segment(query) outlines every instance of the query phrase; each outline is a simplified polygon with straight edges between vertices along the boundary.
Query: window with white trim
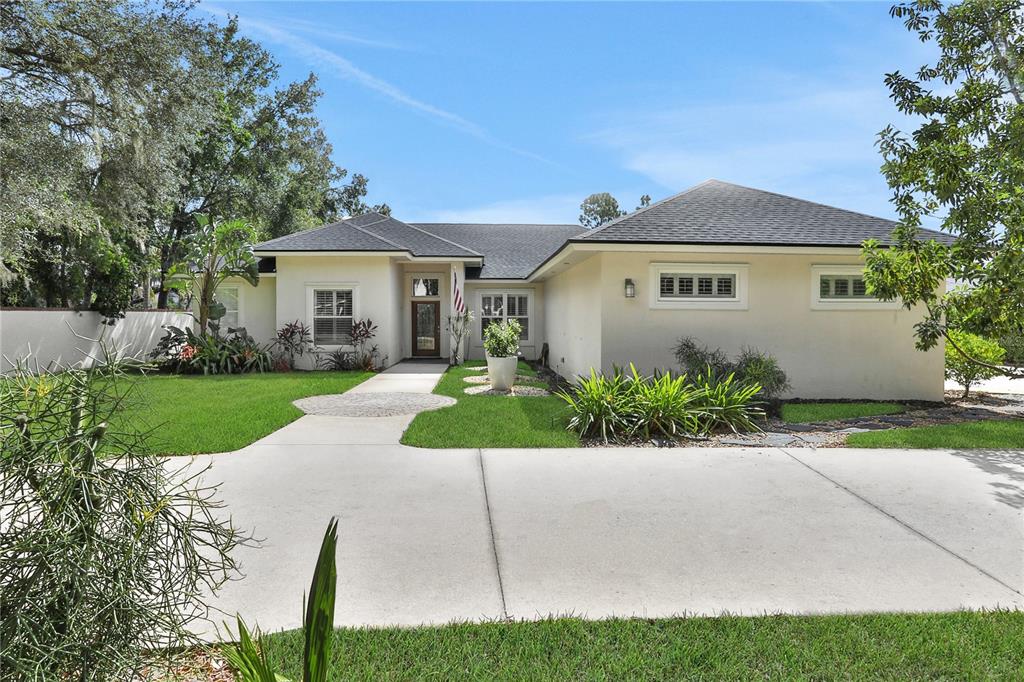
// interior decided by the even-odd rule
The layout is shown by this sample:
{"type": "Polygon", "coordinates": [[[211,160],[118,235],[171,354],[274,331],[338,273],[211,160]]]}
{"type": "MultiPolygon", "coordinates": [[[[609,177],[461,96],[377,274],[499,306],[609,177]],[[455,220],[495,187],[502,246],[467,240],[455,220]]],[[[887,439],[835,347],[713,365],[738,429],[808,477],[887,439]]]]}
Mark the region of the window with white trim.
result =
{"type": "Polygon", "coordinates": [[[822,274],[819,278],[819,296],[821,300],[836,299],[872,299],[873,297],[868,293],[863,276],[857,275],[836,275],[822,274]]]}
{"type": "Polygon", "coordinates": [[[315,345],[326,346],[338,346],[350,344],[353,324],[353,289],[313,289],[313,341],[315,345]]]}
{"type": "Polygon", "coordinates": [[[736,295],[736,282],[737,278],[735,274],[710,274],[663,272],[659,276],[659,299],[664,300],[695,299],[734,299],[736,295]]]}
{"type": "Polygon", "coordinates": [[[521,327],[520,341],[527,341],[529,337],[530,321],[529,308],[529,296],[521,294],[505,293],[490,293],[481,295],[480,299],[481,339],[485,329],[492,323],[496,322],[500,323],[509,319],[515,319],[521,327]]]}
{"type": "Polygon", "coordinates": [[[229,329],[238,327],[240,323],[239,307],[240,292],[238,286],[225,286],[223,285],[217,288],[215,299],[225,307],[225,314],[219,321],[222,332],[227,332],[229,329]]]}

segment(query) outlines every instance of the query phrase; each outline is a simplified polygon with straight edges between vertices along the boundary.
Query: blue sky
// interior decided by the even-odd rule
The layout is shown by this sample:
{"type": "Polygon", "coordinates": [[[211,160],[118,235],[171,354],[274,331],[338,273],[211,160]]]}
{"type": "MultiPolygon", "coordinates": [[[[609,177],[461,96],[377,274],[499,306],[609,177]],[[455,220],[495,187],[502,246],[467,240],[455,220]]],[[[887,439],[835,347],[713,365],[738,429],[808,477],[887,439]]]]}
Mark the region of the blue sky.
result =
{"type": "Polygon", "coordinates": [[[882,76],[897,68],[911,73],[930,59],[931,51],[888,15],[889,3],[595,3],[540,4],[218,2],[203,3],[207,12],[238,14],[244,32],[262,42],[280,61],[282,81],[298,80],[313,71],[325,93],[318,110],[340,165],[370,177],[370,201],[390,203],[395,216],[406,221],[576,222],[579,202],[591,192],[610,191],[630,210],[645,192],[656,200],[712,177],[887,217],[893,216],[874,143],[877,132],[890,122],[906,126],[888,99],[882,76]]]}

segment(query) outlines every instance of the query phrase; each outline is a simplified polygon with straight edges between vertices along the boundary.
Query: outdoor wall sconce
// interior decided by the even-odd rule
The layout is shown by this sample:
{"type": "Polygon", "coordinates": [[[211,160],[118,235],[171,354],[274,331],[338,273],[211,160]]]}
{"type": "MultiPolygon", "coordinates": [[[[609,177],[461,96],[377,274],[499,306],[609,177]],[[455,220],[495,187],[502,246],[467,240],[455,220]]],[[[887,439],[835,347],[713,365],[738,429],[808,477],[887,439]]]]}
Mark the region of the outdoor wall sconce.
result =
{"type": "Polygon", "coordinates": [[[634,281],[630,278],[625,279],[624,288],[625,298],[635,298],[636,294],[636,290],[634,281]]]}

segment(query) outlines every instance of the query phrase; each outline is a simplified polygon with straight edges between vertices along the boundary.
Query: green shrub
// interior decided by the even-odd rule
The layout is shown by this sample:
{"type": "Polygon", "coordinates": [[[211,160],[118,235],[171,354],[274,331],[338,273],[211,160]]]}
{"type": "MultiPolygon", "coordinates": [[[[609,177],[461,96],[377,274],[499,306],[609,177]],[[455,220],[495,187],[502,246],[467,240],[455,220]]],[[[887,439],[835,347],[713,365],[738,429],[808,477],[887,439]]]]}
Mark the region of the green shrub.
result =
{"type": "Polygon", "coordinates": [[[145,658],[195,641],[188,626],[207,614],[202,595],[213,592],[236,572],[230,552],[241,540],[214,497],[214,490],[200,485],[201,469],[169,471],[163,459],[148,454],[144,433],[118,429],[118,412],[146,407],[132,404],[133,384],[115,364],[94,372],[77,369],[35,374],[22,364],[0,381],[0,670],[4,679],[89,681],[133,679],[145,658]]]}
{"type": "Polygon", "coordinates": [[[687,374],[693,376],[710,371],[713,375],[723,377],[735,372],[735,366],[721,349],[713,349],[701,344],[692,337],[683,337],[678,340],[673,352],[681,370],[687,374]]]}
{"type": "Polygon", "coordinates": [[[269,346],[259,344],[247,332],[245,328],[230,328],[226,336],[220,334],[219,327],[215,322],[210,322],[208,333],[198,334],[190,328],[183,329],[170,325],[164,327],[166,332],[149,356],[159,361],[161,367],[175,372],[213,374],[232,374],[269,371],[274,365],[269,346]]]}
{"type": "Polygon", "coordinates": [[[1005,352],[1004,363],[1016,366],[1024,366],[1024,334],[1018,334],[1016,335],[1008,335],[1001,338],[999,342],[1005,352]]]}
{"type": "Polygon", "coordinates": [[[491,322],[484,331],[484,347],[487,354],[493,358],[518,356],[519,348],[519,341],[522,330],[520,323],[512,318],[503,322],[491,322]]]}
{"type": "Polygon", "coordinates": [[[763,388],[756,383],[750,384],[737,381],[732,374],[722,379],[706,373],[696,377],[695,384],[698,390],[697,404],[703,415],[703,432],[708,433],[726,429],[735,432],[760,430],[756,422],[764,420],[765,415],[756,398],[763,388]]]}
{"type": "Polygon", "coordinates": [[[573,387],[558,394],[570,407],[571,413],[567,428],[585,437],[600,437],[604,442],[639,437],[648,439],[657,434],[672,438],[688,435],[704,435],[726,429],[736,432],[758,430],[757,422],[765,417],[756,397],[762,388],[758,384],[737,383],[733,375],[720,379],[706,372],[689,382],[686,375],[659,374],[652,377],[642,376],[631,364],[629,375],[616,368],[609,377],[592,370],[589,377],[579,379],[573,387]]]}
{"type": "Polygon", "coordinates": [[[950,341],[947,341],[945,348],[946,377],[964,386],[963,398],[967,398],[972,385],[979,381],[988,379],[1000,374],[999,370],[979,364],[966,357],[957,350],[957,346],[971,358],[988,364],[999,365],[1004,361],[1005,350],[996,342],[974,334],[955,330],[949,332],[950,341]]]}
{"type": "Polygon", "coordinates": [[[735,365],[735,375],[740,383],[751,385],[756,384],[760,386],[759,395],[766,399],[776,398],[790,387],[786,373],[782,370],[774,356],[751,347],[743,347],[735,365]]]}
{"type": "Polygon", "coordinates": [[[609,378],[592,369],[589,378],[581,377],[571,389],[557,393],[569,406],[572,413],[568,423],[568,429],[576,432],[583,436],[595,437],[599,436],[605,443],[625,436],[630,430],[628,402],[629,387],[621,371],[616,369],[609,378]]]}
{"type": "Polygon", "coordinates": [[[627,391],[625,399],[628,416],[630,433],[649,439],[654,432],[670,437],[701,432],[704,414],[695,407],[700,400],[700,390],[686,382],[686,375],[676,376],[666,373],[649,378],[641,376],[631,363],[631,373],[627,380],[627,391]]]}
{"type": "Polygon", "coordinates": [[[709,375],[723,381],[733,375],[735,384],[760,385],[759,397],[768,400],[776,398],[790,387],[786,373],[779,365],[775,357],[770,354],[748,346],[744,346],[735,361],[729,359],[726,353],[720,349],[713,349],[701,344],[692,337],[683,337],[678,340],[673,352],[681,370],[690,376],[709,375]]]}

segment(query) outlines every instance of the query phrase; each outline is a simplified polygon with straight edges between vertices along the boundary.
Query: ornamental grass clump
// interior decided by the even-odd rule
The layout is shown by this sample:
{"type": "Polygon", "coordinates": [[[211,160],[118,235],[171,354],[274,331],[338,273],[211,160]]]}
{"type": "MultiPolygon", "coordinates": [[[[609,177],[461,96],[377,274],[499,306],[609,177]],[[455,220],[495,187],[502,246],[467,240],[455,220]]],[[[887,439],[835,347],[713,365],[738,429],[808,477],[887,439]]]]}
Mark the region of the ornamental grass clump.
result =
{"type": "Polygon", "coordinates": [[[656,436],[671,438],[702,436],[721,431],[756,431],[765,414],[757,397],[762,390],[761,384],[740,382],[731,374],[721,380],[711,372],[700,373],[691,381],[685,374],[657,373],[652,376],[644,376],[631,364],[628,374],[616,367],[609,377],[592,370],[589,377],[581,377],[573,387],[557,394],[571,408],[567,428],[583,437],[600,438],[604,443],[640,438],[648,440],[656,436]]]}
{"type": "Polygon", "coordinates": [[[0,669],[5,679],[92,680],[132,679],[154,653],[194,642],[188,626],[208,613],[203,600],[237,572],[230,551],[245,540],[225,518],[213,489],[198,483],[203,470],[169,470],[161,458],[144,454],[146,434],[117,428],[119,411],[142,408],[133,402],[132,382],[117,365],[96,370],[32,371],[22,363],[0,380],[0,669]]]}

